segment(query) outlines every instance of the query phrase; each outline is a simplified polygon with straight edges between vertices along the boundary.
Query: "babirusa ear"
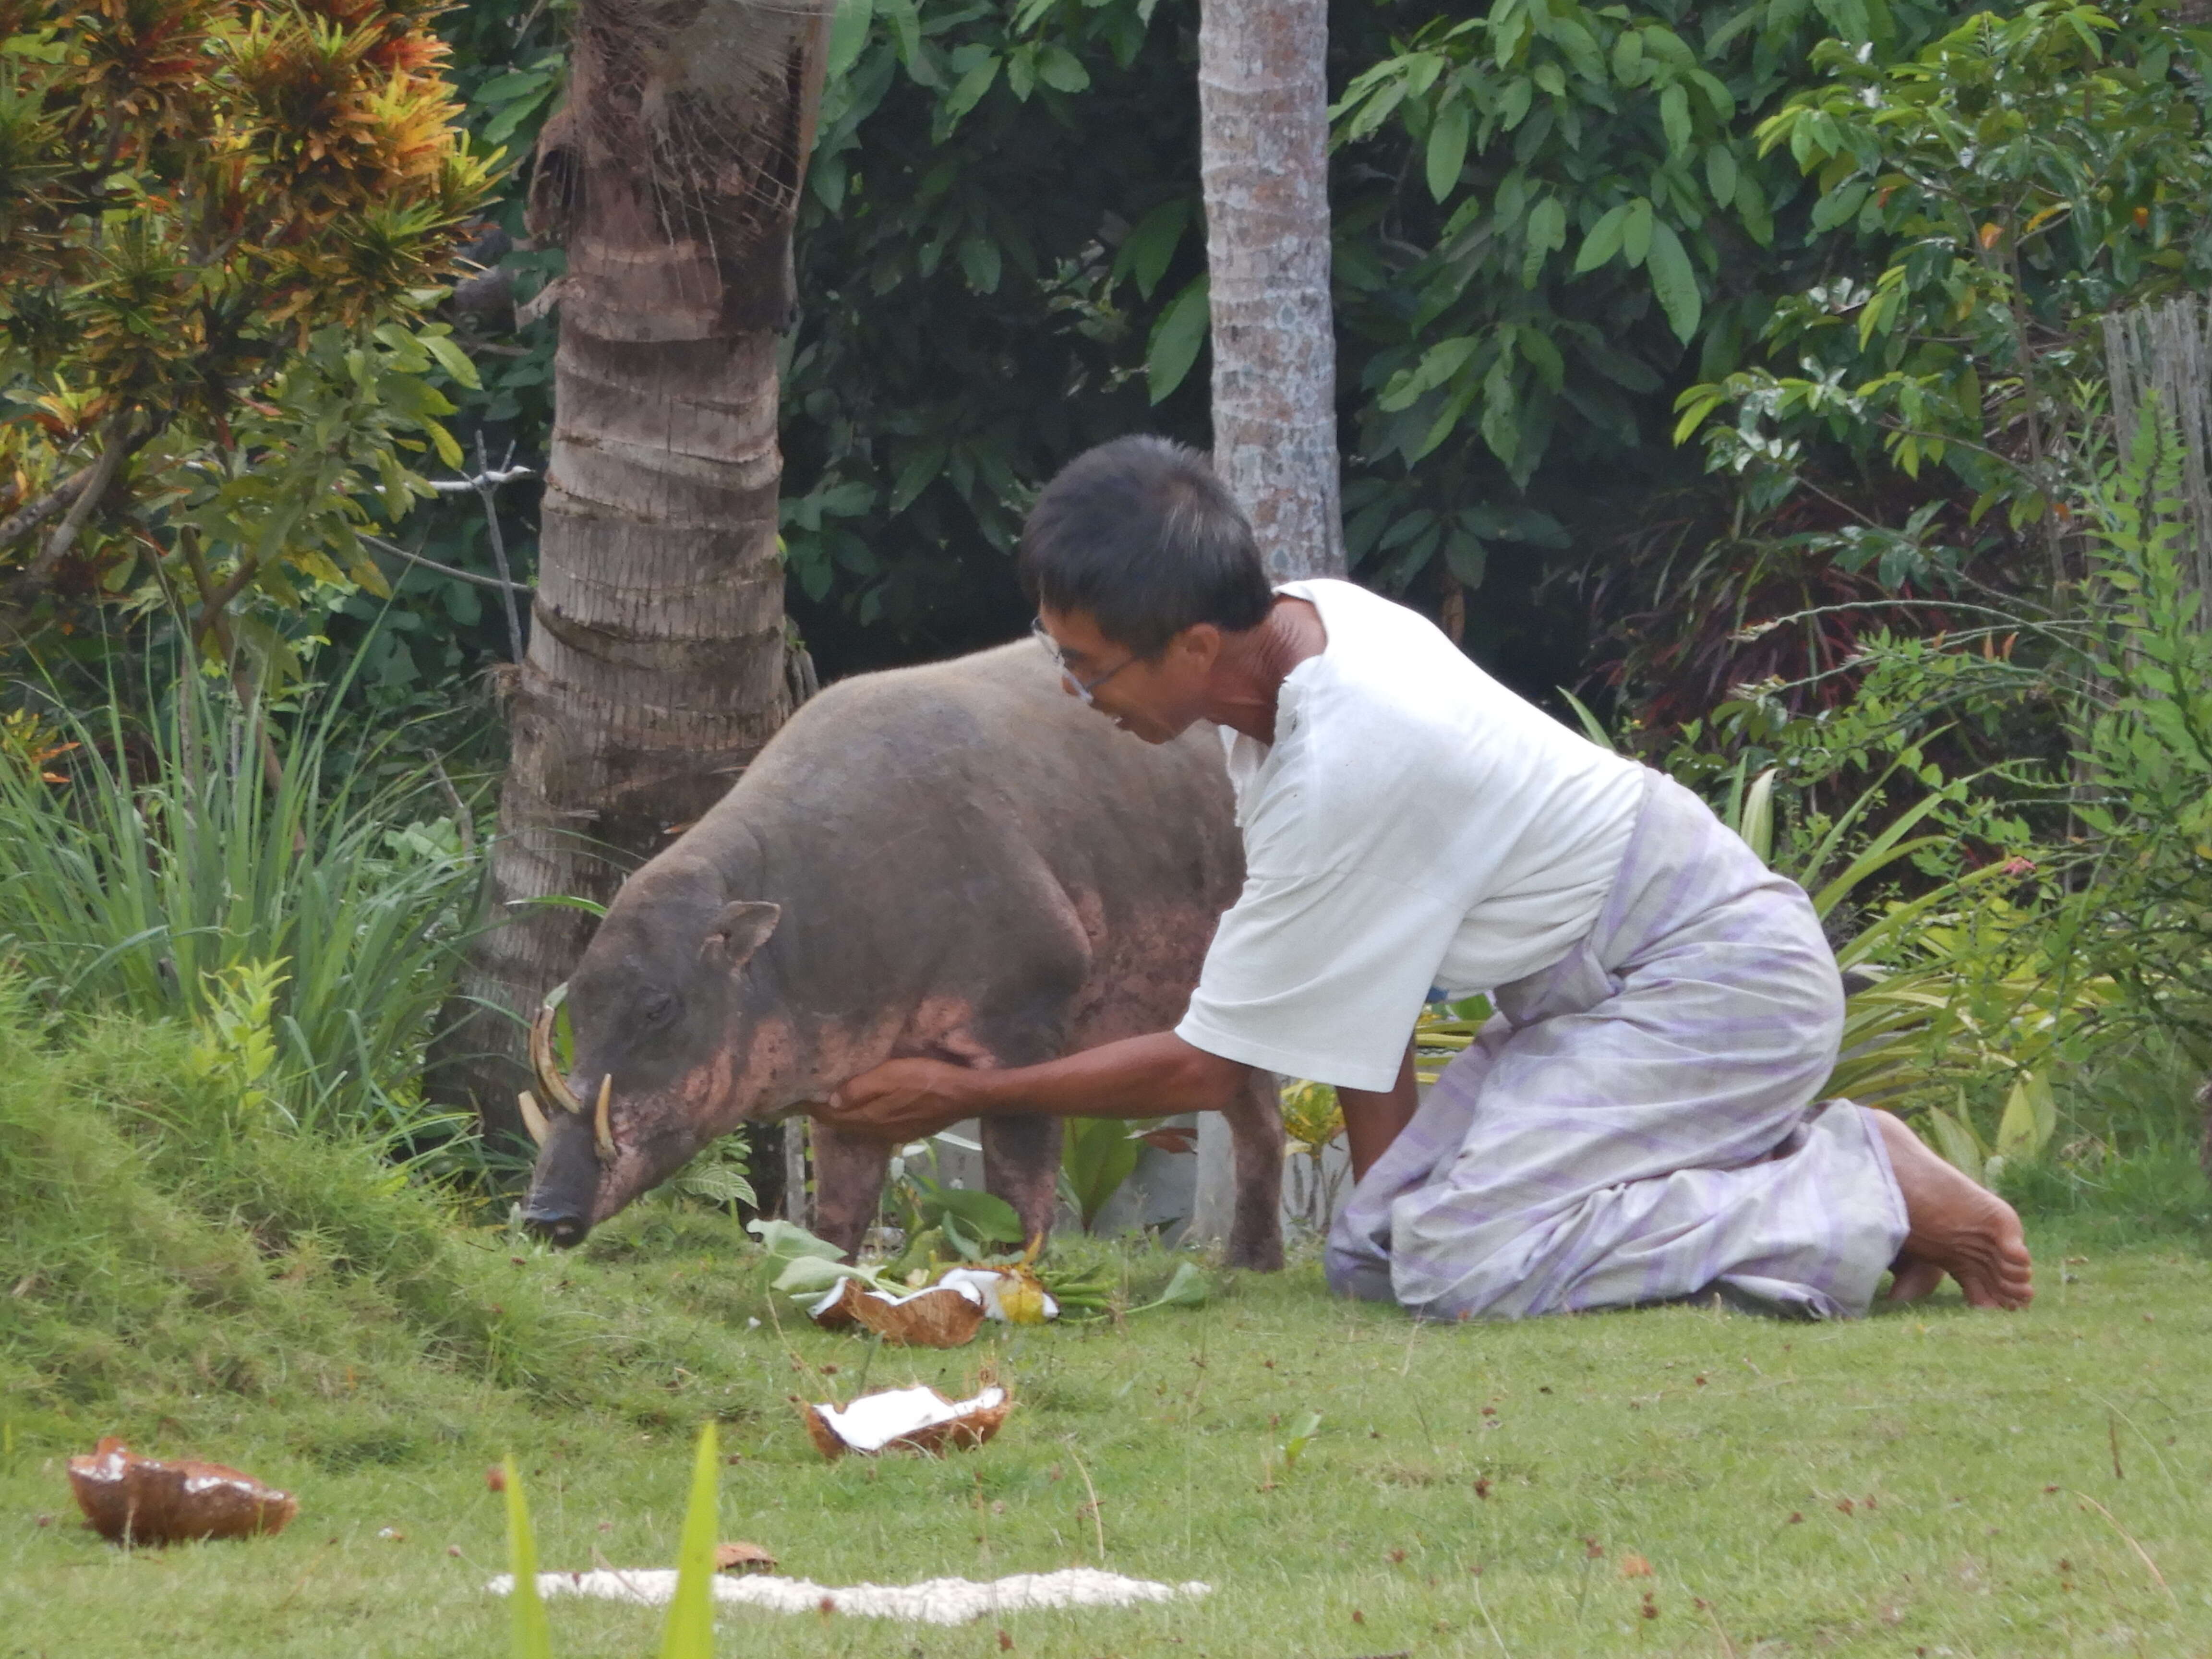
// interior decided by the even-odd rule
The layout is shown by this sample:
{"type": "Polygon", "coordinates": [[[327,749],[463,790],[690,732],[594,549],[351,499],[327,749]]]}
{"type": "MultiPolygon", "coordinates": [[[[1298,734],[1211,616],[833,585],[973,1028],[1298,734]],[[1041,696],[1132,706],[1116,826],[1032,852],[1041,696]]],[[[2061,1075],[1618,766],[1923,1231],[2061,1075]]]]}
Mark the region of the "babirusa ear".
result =
{"type": "Polygon", "coordinates": [[[701,957],[719,961],[731,972],[737,973],[772,935],[781,917],[781,907],[772,902],[737,901],[723,906],[702,942],[701,957]]]}

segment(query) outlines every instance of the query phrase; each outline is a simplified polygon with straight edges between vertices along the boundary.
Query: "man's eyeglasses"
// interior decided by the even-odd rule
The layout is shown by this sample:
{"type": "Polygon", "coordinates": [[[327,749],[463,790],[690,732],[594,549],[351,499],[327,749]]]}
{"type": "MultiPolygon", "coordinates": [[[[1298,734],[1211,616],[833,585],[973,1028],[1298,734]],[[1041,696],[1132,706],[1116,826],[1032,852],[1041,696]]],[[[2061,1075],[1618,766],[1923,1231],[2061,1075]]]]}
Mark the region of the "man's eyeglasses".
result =
{"type": "Polygon", "coordinates": [[[1092,704],[1094,690],[1139,659],[1133,654],[1114,667],[1086,682],[1075,674],[1063,658],[1059,643],[1051,636],[1040,617],[1032,621],[1031,633],[1051,659],[1068,685],[1085,705],[1092,704]]]}

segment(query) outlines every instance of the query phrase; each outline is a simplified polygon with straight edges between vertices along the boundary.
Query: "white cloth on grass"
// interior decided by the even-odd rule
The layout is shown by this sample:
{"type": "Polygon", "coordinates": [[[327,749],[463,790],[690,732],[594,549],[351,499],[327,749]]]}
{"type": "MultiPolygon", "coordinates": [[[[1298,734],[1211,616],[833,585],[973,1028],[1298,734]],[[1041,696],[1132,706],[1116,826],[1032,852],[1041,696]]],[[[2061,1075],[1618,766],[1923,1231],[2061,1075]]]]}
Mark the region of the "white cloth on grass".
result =
{"type": "Polygon", "coordinates": [[[1356,1089],[1385,1091],[1395,1081],[1419,1009],[1432,985],[1462,995],[1521,979],[1559,960],[1589,931],[1604,901],[1640,801],[1642,768],[1588,741],[1490,678],[1425,617],[1346,582],[1322,580],[1290,583],[1277,591],[1314,604],[1328,635],[1325,650],[1295,666],[1281,686],[1273,746],[1222,728],[1248,864],[1242,895],[1220,923],[1178,1035],[1196,1048],[1259,1067],[1356,1089]]]}
{"type": "Polygon", "coordinates": [[[1429,1318],[1505,1317],[1663,1301],[1716,1289],[1772,1310],[1820,1318],[1862,1315],[1906,1236],[1906,1215],[1882,1138],[1868,1111],[1848,1102],[1815,1100],[1836,1057],[1844,1009],[1840,976],[1810,902],[1797,885],[1771,872],[1692,793],[1655,772],[1609,898],[1587,938],[1553,966],[1495,992],[1499,1012],[1443,1074],[1409,1124],[1353,1190],[1330,1234],[1328,1279],[1340,1293],[1398,1303],[1429,1318]]]}
{"type": "MultiPolygon", "coordinates": [[[[945,1577],[908,1585],[825,1586],[805,1580],[769,1576],[715,1576],[710,1587],[717,1603],[789,1613],[823,1612],[939,1625],[962,1624],[988,1615],[1065,1607],[1131,1606],[1206,1595],[1211,1586],[1197,1580],[1173,1585],[1080,1568],[1036,1574],[1019,1574],[983,1582],[945,1577]]],[[[670,1569],[601,1570],[586,1572],[543,1572],[536,1577],[540,1596],[572,1595],[649,1605],[665,1605],[673,1596],[678,1574],[670,1569]]],[[[501,1574],[485,1586],[492,1595],[510,1595],[514,1580],[501,1574]]]]}

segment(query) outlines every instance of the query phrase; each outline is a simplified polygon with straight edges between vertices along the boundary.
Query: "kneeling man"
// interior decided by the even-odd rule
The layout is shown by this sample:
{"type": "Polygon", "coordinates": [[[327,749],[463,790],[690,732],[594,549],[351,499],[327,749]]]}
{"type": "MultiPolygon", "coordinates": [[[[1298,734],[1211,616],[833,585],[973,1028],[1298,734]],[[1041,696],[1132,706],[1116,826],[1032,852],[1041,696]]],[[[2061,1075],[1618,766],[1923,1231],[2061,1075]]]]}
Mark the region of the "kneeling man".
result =
{"type": "Polygon", "coordinates": [[[1161,440],[1131,437],[1079,457],[1043,492],[1025,525],[1019,570],[1067,690],[1138,738],[1163,744],[1203,720],[1220,727],[1248,858],[1243,894],[1222,921],[1182,1024],[1032,1067],[981,1073],[927,1060],[893,1060],[846,1085],[830,1109],[841,1126],[906,1138],[981,1112],[1139,1117],[1220,1107],[1255,1066],[1337,1085],[1356,1184],[1328,1243],[1328,1276],[1336,1289],[1437,1318],[1502,1317],[1654,1302],[1708,1291],[1813,1317],[1861,1315],[1893,1267],[1893,1297],[1923,1296],[1950,1273],[1973,1304],[2017,1309],[2031,1297],[2030,1262],[2014,1212],[1936,1158],[1893,1115],[1814,1098],[1836,1060],[1844,999],[1832,954],[1803,891],[1769,870],[1692,793],[1652,769],[1598,748],[1495,683],[1419,615],[1342,580],[1300,580],[1271,591],[1248,523],[1200,456],[1161,440]],[[1457,995],[1487,990],[1499,1012],[1418,1105],[1409,1037],[1435,986],[1457,995]]]}

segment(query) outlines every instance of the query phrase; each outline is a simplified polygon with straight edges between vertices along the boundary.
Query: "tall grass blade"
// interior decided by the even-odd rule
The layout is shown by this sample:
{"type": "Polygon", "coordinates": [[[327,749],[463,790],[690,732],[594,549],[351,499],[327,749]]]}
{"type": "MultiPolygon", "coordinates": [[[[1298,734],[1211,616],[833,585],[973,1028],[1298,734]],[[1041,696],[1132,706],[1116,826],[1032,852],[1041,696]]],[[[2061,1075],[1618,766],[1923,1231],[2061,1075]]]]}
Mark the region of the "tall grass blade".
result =
{"type": "Polygon", "coordinates": [[[537,1582],[538,1572],[534,1537],[520,1472],[512,1455],[503,1461],[505,1504],[507,1524],[509,1564],[513,1581],[510,1596],[510,1659],[551,1659],[550,1626],[537,1582]]]}
{"type": "Polygon", "coordinates": [[[460,846],[435,763],[405,751],[404,732],[342,730],[330,705],[275,719],[188,675],[143,722],[128,721],[119,698],[89,717],[58,707],[50,717],[59,735],[74,741],[62,784],[47,781],[38,767],[0,763],[0,954],[15,960],[50,1007],[70,1012],[112,1011],[144,1019],[204,1019],[226,975],[281,962],[286,978],[276,1012],[283,1085],[276,1091],[293,1121],[401,1139],[426,1127],[416,1092],[420,1061],[474,908],[481,859],[460,846]]]}
{"type": "Polygon", "coordinates": [[[719,1522],[720,1461],[715,1425],[711,1419],[702,1425],[695,1461],[691,1491],[679,1545],[678,1583],[664,1632],[659,1659],[713,1659],[713,1583],[719,1522]]]}

